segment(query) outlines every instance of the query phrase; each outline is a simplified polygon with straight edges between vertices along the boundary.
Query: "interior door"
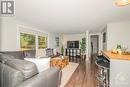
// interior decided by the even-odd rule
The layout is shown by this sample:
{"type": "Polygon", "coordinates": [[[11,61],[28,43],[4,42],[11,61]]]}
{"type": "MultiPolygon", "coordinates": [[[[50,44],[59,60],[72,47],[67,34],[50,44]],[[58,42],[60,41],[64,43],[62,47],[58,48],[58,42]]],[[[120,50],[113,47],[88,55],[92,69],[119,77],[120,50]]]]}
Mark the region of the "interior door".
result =
{"type": "Polygon", "coordinates": [[[91,54],[93,55],[98,53],[99,47],[99,36],[97,35],[91,35],[91,54]]]}

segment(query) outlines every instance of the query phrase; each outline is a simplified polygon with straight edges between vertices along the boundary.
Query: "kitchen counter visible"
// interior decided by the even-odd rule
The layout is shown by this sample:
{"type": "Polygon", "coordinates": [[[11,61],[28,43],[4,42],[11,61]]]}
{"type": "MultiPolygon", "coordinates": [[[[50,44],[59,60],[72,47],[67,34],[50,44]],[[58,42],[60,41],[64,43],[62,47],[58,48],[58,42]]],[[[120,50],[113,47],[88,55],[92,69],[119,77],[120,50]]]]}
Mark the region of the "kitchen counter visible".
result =
{"type": "Polygon", "coordinates": [[[122,55],[113,53],[110,51],[102,51],[102,53],[105,57],[106,58],[110,61],[110,65],[109,74],[110,75],[109,78],[109,84],[110,86],[108,87],[130,87],[130,69],[129,68],[130,64],[130,60],[129,62],[130,58],[130,54],[128,53],[123,53],[122,55]]]}
{"type": "Polygon", "coordinates": [[[130,53],[122,54],[113,53],[110,51],[102,51],[103,55],[109,60],[111,59],[118,60],[130,60],[130,53]]]}

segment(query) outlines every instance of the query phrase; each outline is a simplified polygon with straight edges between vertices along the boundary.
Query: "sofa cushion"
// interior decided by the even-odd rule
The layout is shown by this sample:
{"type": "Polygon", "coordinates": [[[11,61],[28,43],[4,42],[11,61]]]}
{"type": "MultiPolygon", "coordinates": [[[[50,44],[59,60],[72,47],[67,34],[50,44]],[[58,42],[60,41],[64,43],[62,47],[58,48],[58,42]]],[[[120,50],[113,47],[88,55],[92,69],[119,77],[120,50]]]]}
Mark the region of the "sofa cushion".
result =
{"type": "Polygon", "coordinates": [[[2,63],[0,63],[0,87],[15,87],[23,81],[23,76],[22,72],[21,72],[6,65],[2,63]],[[14,80],[14,78],[15,78],[15,79],[14,80]]]}
{"type": "Polygon", "coordinates": [[[36,51],[34,50],[26,50],[28,51],[24,51],[24,53],[25,57],[23,58],[27,57],[28,58],[35,58],[36,51]]]}
{"type": "Polygon", "coordinates": [[[5,61],[12,59],[14,59],[14,57],[13,56],[1,53],[0,54],[0,62],[5,63],[5,61]]]}
{"type": "Polygon", "coordinates": [[[24,53],[23,51],[7,51],[3,52],[0,53],[2,53],[13,56],[14,57],[17,59],[24,59],[25,58],[24,53]]]}
{"type": "Polygon", "coordinates": [[[13,60],[9,60],[4,63],[6,64],[13,68],[22,72],[24,76],[24,80],[25,80],[29,78],[30,78],[38,73],[38,71],[36,65],[33,63],[28,61],[17,59],[11,59],[13,60]]]}

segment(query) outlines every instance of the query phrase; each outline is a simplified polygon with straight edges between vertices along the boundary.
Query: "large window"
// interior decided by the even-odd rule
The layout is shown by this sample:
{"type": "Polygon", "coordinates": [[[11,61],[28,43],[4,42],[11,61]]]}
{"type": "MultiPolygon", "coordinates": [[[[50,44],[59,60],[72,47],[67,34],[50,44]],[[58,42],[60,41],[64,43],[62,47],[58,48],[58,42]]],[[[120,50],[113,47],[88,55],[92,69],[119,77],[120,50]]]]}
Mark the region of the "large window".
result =
{"type": "Polygon", "coordinates": [[[42,35],[34,34],[20,33],[20,46],[21,50],[33,50],[37,48],[41,49],[42,48],[47,48],[47,43],[48,45],[47,41],[48,43],[47,39],[48,39],[47,35],[42,35]]]}
{"type": "Polygon", "coordinates": [[[28,34],[24,33],[20,33],[20,44],[21,50],[31,50],[36,48],[36,35],[28,34]]]}
{"type": "Polygon", "coordinates": [[[38,36],[38,46],[39,50],[41,48],[47,48],[47,36],[38,36]]]}

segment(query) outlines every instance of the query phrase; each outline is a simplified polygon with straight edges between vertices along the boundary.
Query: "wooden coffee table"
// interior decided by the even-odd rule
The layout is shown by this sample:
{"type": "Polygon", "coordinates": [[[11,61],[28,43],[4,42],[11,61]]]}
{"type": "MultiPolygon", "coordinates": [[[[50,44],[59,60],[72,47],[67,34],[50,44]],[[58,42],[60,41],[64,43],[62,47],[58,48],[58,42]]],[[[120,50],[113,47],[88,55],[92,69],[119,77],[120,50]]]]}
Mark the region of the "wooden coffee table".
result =
{"type": "Polygon", "coordinates": [[[69,64],[69,57],[67,56],[62,56],[64,57],[59,56],[59,57],[52,58],[50,61],[50,65],[51,67],[54,66],[59,68],[62,69],[69,64]]]}

